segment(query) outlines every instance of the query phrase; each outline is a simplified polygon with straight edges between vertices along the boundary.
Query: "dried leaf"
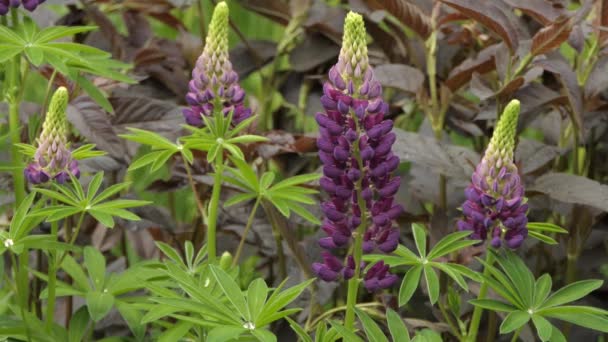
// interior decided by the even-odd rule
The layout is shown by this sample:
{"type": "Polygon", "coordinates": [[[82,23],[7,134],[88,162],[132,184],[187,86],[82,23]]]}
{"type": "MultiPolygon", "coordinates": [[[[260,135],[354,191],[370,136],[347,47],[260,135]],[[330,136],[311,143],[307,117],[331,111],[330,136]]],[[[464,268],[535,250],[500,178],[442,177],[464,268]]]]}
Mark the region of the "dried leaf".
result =
{"type": "Polygon", "coordinates": [[[515,28],[504,12],[500,8],[489,1],[467,0],[440,0],[449,6],[454,8],[463,14],[487,27],[490,30],[500,36],[510,49],[513,52],[517,51],[518,39],[515,28]]]}
{"type": "Polygon", "coordinates": [[[412,3],[405,0],[363,0],[372,10],[384,10],[399,19],[402,23],[410,28],[425,40],[429,37],[432,31],[432,25],[429,16],[422,11],[419,7],[412,3]]]}
{"type": "Polygon", "coordinates": [[[538,178],[535,182],[528,190],[543,193],[556,200],[567,203],[582,204],[608,212],[608,186],[600,184],[599,182],[580,176],[563,173],[549,173],[538,178]]]}
{"type": "Polygon", "coordinates": [[[562,17],[550,25],[543,28],[536,33],[532,39],[531,54],[536,56],[537,55],[544,54],[558,48],[564,42],[568,39],[572,30],[572,22],[570,18],[562,17]]]}
{"type": "Polygon", "coordinates": [[[387,64],[378,66],[374,70],[374,74],[383,87],[389,87],[399,89],[411,93],[416,94],[423,84],[425,77],[423,73],[419,70],[410,66],[401,64],[387,64]]]}

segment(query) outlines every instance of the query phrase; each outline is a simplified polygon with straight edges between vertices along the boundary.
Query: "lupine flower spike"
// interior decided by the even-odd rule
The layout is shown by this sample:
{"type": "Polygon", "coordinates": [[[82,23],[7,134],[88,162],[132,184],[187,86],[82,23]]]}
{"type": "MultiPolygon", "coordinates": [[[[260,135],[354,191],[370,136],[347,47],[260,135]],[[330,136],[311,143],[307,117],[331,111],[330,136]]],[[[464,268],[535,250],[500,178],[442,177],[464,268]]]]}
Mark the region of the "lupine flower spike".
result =
{"type": "Polygon", "coordinates": [[[198,59],[192,74],[192,79],[189,83],[189,91],[185,99],[190,107],[183,111],[186,122],[191,126],[202,127],[204,123],[201,115],[210,116],[216,108],[221,109],[225,116],[232,112],[232,124],[235,125],[251,116],[251,109],[244,107],[245,91],[238,85],[238,76],[229,60],[228,43],[228,29],[229,11],[225,2],[220,2],[216,7],[213,13],[203,53],[198,59]]]}
{"type": "MultiPolygon", "coordinates": [[[[392,153],[391,149],[396,137],[392,131],[393,121],[383,119],[388,107],[382,99],[381,85],[375,78],[368,60],[364,22],[361,16],[351,12],[346,17],[342,47],[337,64],[329,70],[329,81],[324,84],[324,95],[320,98],[326,113],[317,113],[316,118],[320,132],[317,143],[324,176],[319,182],[330,198],[320,206],[326,217],[321,227],[329,235],[319,241],[320,246],[327,250],[347,248],[362,220],[370,220],[365,227],[362,248],[366,254],[376,250],[387,253],[394,251],[398,245],[399,233],[392,223],[403,212],[401,207],[393,202],[400,184],[400,178],[391,176],[399,164],[399,158],[392,153]],[[369,217],[362,218],[360,204],[364,205],[369,217]]],[[[329,252],[323,252],[324,263],[313,263],[313,268],[320,278],[327,281],[336,280],[340,277],[348,279],[354,275],[355,263],[353,255],[347,255],[345,264],[329,252]]],[[[396,282],[397,277],[388,273],[388,268],[381,262],[369,268],[363,282],[369,291],[390,287],[396,282]]]]}
{"type": "Polygon", "coordinates": [[[504,242],[508,248],[514,249],[519,247],[527,236],[528,232],[526,227],[528,206],[524,197],[524,189],[516,166],[513,161],[516,131],[520,107],[519,101],[513,100],[506,107],[496,127],[491,140],[483,157],[472,176],[472,184],[465,190],[466,200],[462,207],[464,218],[458,222],[459,230],[472,230],[471,238],[484,241],[490,236],[492,247],[499,248],[504,242]]]}
{"type": "Polygon", "coordinates": [[[41,4],[47,0],[0,0],[0,15],[5,15],[9,12],[10,8],[18,8],[21,4],[27,11],[33,11],[41,4]]]}
{"type": "Polygon", "coordinates": [[[61,86],[54,94],[50,102],[49,109],[44,122],[41,134],[37,140],[38,146],[32,163],[28,165],[24,172],[26,178],[30,183],[35,184],[44,183],[50,180],[55,180],[59,183],[63,183],[70,178],[70,174],[79,177],[80,173],[77,161],[72,158],[68,145],[67,136],[68,124],[66,116],[66,110],[69,98],[67,89],[61,86]]]}

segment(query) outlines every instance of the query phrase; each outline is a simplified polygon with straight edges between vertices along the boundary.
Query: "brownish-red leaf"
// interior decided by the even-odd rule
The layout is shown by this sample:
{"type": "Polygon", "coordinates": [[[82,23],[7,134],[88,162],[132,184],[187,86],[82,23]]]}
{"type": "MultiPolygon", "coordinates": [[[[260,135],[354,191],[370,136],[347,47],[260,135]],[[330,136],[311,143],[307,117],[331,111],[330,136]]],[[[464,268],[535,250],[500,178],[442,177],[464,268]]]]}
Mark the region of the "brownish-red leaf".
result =
{"type": "Polygon", "coordinates": [[[536,62],[535,64],[556,75],[563,87],[565,93],[568,99],[568,103],[570,108],[570,112],[573,123],[582,137],[583,133],[583,122],[582,118],[584,113],[583,97],[581,87],[579,86],[576,74],[564,59],[552,59],[550,60],[544,60],[536,62]]]}
{"type": "Polygon", "coordinates": [[[417,93],[417,92],[423,84],[425,78],[423,73],[419,70],[410,66],[399,64],[387,64],[378,66],[374,70],[374,74],[383,86],[399,89],[411,93],[417,93]]]}
{"type": "Polygon", "coordinates": [[[565,14],[564,8],[559,6],[555,6],[548,1],[544,0],[505,0],[505,2],[515,8],[520,10],[524,13],[545,26],[552,24],[561,15],[565,14]]]}
{"type": "Polygon", "coordinates": [[[476,57],[467,59],[451,71],[445,83],[446,86],[453,92],[457,90],[463,85],[469,82],[474,72],[481,74],[483,74],[493,70],[496,68],[495,55],[501,44],[495,44],[481,51],[476,57]]]}
{"type": "Polygon", "coordinates": [[[495,33],[502,38],[512,52],[517,51],[518,42],[518,38],[513,24],[506,15],[500,8],[489,1],[469,0],[440,0],[444,3],[483,25],[495,33]]]}
{"type": "Polygon", "coordinates": [[[239,4],[245,8],[260,14],[266,17],[283,25],[287,25],[289,22],[291,17],[290,12],[290,8],[288,3],[283,1],[269,0],[245,0],[243,1],[239,1],[239,4]]]}
{"type": "Polygon", "coordinates": [[[429,16],[424,13],[421,9],[414,4],[404,0],[365,0],[365,2],[372,10],[384,10],[394,16],[424,39],[428,38],[432,31],[432,27],[429,16]]]}
{"type": "Polygon", "coordinates": [[[535,34],[532,40],[531,53],[536,56],[537,55],[544,54],[557,48],[568,39],[572,30],[572,21],[566,17],[561,17],[552,24],[541,29],[535,34]]]}
{"type": "Polygon", "coordinates": [[[608,0],[601,0],[596,3],[597,8],[596,13],[596,21],[595,25],[599,34],[599,40],[601,43],[605,42],[608,38],[608,31],[605,29],[608,28],[608,0]]]}

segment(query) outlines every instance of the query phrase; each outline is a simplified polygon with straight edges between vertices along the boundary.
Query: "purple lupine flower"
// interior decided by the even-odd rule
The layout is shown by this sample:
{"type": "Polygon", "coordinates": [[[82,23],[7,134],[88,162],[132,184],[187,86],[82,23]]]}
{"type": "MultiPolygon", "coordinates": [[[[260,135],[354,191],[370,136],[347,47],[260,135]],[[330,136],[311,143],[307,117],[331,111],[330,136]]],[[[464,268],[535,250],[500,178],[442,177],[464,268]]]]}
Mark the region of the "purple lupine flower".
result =
{"type": "Polygon", "coordinates": [[[41,4],[47,0],[0,0],[0,15],[6,15],[9,11],[10,8],[16,8],[22,5],[25,9],[29,11],[33,11],[41,4]]]}
{"type": "Polygon", "coordinates": [[[516,166],[513,161],[513,155],[516,131],[520,105],[518,100],[513,100],[508,104],[497,125],[484,156],[472,176],[472,183],[465,191],[466,200],[462,207],[464,218],[458,222],[458,230],[472,230],[471,238],[484,241],[490,236],[492,247],[499,248],[504,242],[507,247],[514,249],[519,247],[527,236],[528,232],[526,227],[528,206],[524,197],[524,188],[516,166]]]}
{"type": "Polygon", "coordinates": [[[50,180],[54,180],[62,184],[70,178],[70,174],[78,178],[80,174],[77,161],[72,158],[71,152],[68,148],[67,135],[67,127],[66,110],[68,102],[68,93],[66,87],[60,87],[54,94],[50,102],[48,112],[44,122],[42,132],[39,138],[37,139],[38,145],[33,162],[28,165],[24,170],[24,174],[29,183],[36,184],[44,183],[50,180]]]}
{"type": "Polygon", "coordinates": [[[385,265],[383,261],[380,261],[372,266],[367,272],[364,279],[364,285],[368,291],[373,292],[384,288],[388,288],[392,286],[397,282],[398,278],[397,276],[389,273],[389,265],[385,265]]]}
{"type": "MultiPolygon", "coordinates": [[[[346,18],[342,48],[338,63],[329,70],[329,81],[325,83],[321,101],[326,113],[317,113],[316,118],[320,133],[317,142],[324,175],[319,183],[330,198],[321,205],[325,218],[321,228],[328,234],[318,242],[325,249],[345,248],[353,241],[353,234],[362,222],[360,203],[364,204],[371,219],[363,237],[363,251],[369,253],[375,250],[388,253],[396,249],[399,239],[399,232],[393,225],[394,220],[402,213],[402,207],[394,202],[394,196],[399,189],[400,179],[392,175],[399,165],[399,158],[390,151],[396,137],[392,131],[393,121],[383,119],[388,107],[381,97],[381,85],[375,78],[368,61],[364,23],[360,15],[350,12],[346,18]]],[[[392,281],[378,281],[372,286],[373,279],[393,279],[386,275],[387,269],[377,274],[379,266],[373,265],[368,272],[371,285],[366,288],[373,290],[392,286],[392,281]]],[[[319,272],[331,269],[336,275],[331,280],[337,279],[339,273],[333,259],[331,266],[325,257],[325,267],[318,263],[314,268],[322,279],[329,278],[319,272]]],[[[355,260],[349,255],[342,271],[343,278],[348,279],[354,275],[355,260]]]]}
{"type": "Polygon", "coordinates": [[[202,54],[198,59],[192,73],[192,79],[189,83],[189,91],[186,96],[186,100],[190,107],[182,111],[187,124],[201,128],[204,124],[201,115],[211,116],[214,110],[221,110],[225,116],[232,112],[232,124],[236,125],[251,116],[252,111],[244,106],[245,91],[238,85],[238,75],[234,70],[229,60],[228,45],[228,8],[225,2],[220,2],[214,10],[204,50],[202,54]]]}

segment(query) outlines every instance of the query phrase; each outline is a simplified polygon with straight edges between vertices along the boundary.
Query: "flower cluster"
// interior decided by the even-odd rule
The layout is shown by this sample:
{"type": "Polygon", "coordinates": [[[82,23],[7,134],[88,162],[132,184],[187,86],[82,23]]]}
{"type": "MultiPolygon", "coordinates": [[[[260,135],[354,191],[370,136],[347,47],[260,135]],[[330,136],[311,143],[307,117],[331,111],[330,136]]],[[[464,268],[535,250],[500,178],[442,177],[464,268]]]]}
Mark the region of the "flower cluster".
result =
{"type": "Polygon", "coordinates": [[[42,132],[37,140],[38,146],[34,157],[34,161],[25,168],[24,173],[26,178],[30,183],[35,184],[44,183],[52,179],[59,183],[63,183],[70,178],[70,174],[79,177],[80,173],[77,161],[72,158],[70,150],[68,149],[67,132],[68,123],[66,117],[66,110],[68,102],[68,93],[66,87],[60,87],[54,94],[49,105],[49,109],[44,122],[42,132]]]}
{"type": "Polygon", "coordinates": [[[508,104],[497,125],[483,158],[472,176],[472,184],[465,190],[466,200],[462,207],[464,218],[458,222],[458,230],[472,230],[471,238],[478,239],[484,241],[490,236],[492,246],[498,248],[504,242],[507,247],[514,249],[519,247],[527,236],[528,232],[526,227],[528,206],[524,197],[524,189],[516,166],[513,161],[513,155],[520,104],[516,99],[508,104]]]}
{"type": "MultiPolygon", "coordinates": [[[[352,12],[346,17],[342,47],[338,62],[329,72],[329,81],[324,84],[324,94],[321,99],[325,112],[316,114],[316,120],[319,125],[320,133],[317,143],[324,176],[319,182],[330,199],[321,205],[325,218],[321,228],[329,235],[319,240],[320,246],[327,250],[348,247],[361,224],[365,225],[362,248],[366,254],[376,250],[387,253],[394,251],[398,245],[399,231],[393,227],[393,222],[402,212],[401,206],[393,202],[400,185],[400,178],[391,176],[399,164],[399,158],[392,153],[391,149],[396,137],[392,132],[393,122],[383,118],[388,107],[381,97],[382,89],[380,83],[375,79],[368,60],[364,22],[361,16],[352,12]]],[[[312,264],[314,269],[321,279],[331,281],[340,278],[349,279],[354,275],[355,263],[352,255],[347,256],[345,265],[328,251],[323,253],[324,262],[312,264]]],[[[369,291],[390,287],[396,282],[397,277],[388,273],[388,267],[381,262],[368,269],[363,282],[369,291]]]]}
{"type": "Polygon", "coordinates": [[[41,4],[47,0],[0,0],[0,15],[5,15],[9,12],[10,8],[17,8],[21,5],[29,11],[33,11],[41,4]]]}
{"type": "Polygon", "coordinates": [[[228,45],[228,29],[229,11],[225,2],[220,2],[214,10],[204,50],[202,54],[198,59],[192,73],[192,79],[189,83],[189,91],[185,99],[190,107],[183,111],[186,122],[191,126],[202,127],[204,123],[201,115],[210,116],[216,108],[221,109],[225,116],[232,113],[232,122],[234,126],[251,116],[251,109],[244,107],[245,91],[238,85],[238,76],[229,60],[228,45]]]}

